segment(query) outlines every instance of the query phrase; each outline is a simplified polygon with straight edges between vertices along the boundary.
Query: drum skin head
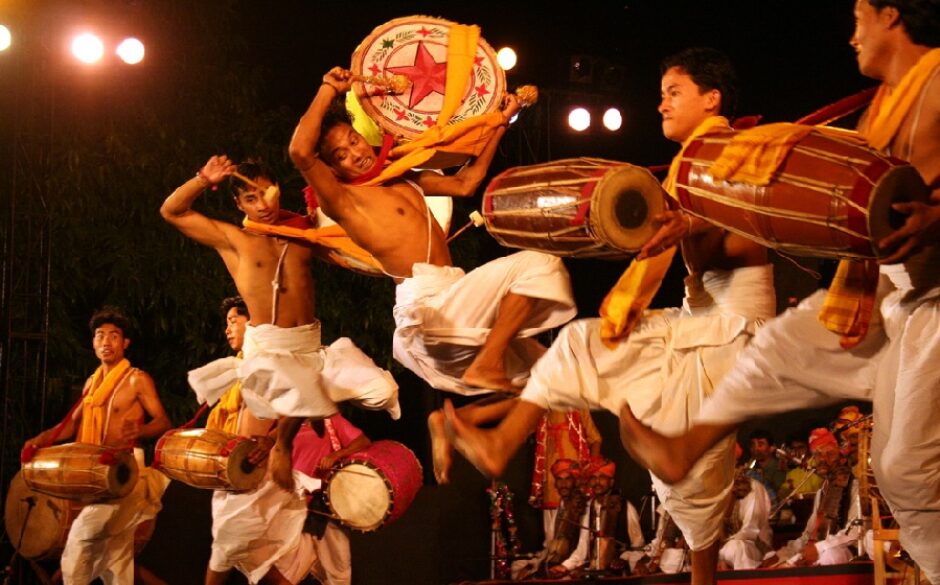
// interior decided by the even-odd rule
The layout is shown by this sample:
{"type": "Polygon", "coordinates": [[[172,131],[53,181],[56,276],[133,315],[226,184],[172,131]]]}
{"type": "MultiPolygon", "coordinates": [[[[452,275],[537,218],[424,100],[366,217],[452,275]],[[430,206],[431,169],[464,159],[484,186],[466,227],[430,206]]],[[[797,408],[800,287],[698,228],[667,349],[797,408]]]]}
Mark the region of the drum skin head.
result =
{"type": "Polygon", "coordinates": [[[328,488],[328,503],[332,511],[341,518],[348,527],[362,531],[372,531],[381,527],[391,508],[392,502],[392,492],[385,479],[370,465],[360,462],[352,462],[338,468],[330,478],[328,488]]]}
{"type": "Polygon", "coordinates": [[[912,166],[897,166],[885,173],[874,187],[869,216],[869,231],[871,235],[873,252],[879,257],[890,254],[891,250],[881,250],[877,248],[877,242],[902,226],[906,217],[890,208],[893,203],[918,201],[926,202],[930,195],[930,190],[924,182],[917,170],[912,166]]]}
{"type": "MultiPolygon", "coordinates": [[[[386,132],[401,140],[412,140],[436,123],[442,108],[448,45],[450,30],[456,23],[444,19],[425,16],[411,16],[391,20],[375,28],[353,52],[350,69],[355,75],[389,77],[396,74],[406,76],[412,83],[408,90],[401,95],[388,94],[360,81],[354,81],[352,88],[364,111],[386,132]]],[[[467,118],[497,110],[506,88],[505,72],[497,63],[494,50],[480,37],[477,44],[474,63],[460,105],[448,123],[455,123],[467,118]]]]}
{"type": "Polygon", "coordinates": [[[21,556],[28,559],[38,559],[58,554],[64,546],[70,525],[82,505],[76,502],[43,494],[30,489],[23,478],[23,474],[21,470],[14,477],[10,484],[6,499],[4,511],[5,526],[8,537],[21,556]]]}
{"type": "Polygon", "coordinates": [[[600,195],[592,200],[590,218],[592,231],[603,241],[618,249],[629,252],[637,252],[658,229],[652,218],[663,211],[665,207],[665,194],[660,184],[648,170],[634,166],[625,166],[604,176],[598,184],[596,188],[600,195]]]}

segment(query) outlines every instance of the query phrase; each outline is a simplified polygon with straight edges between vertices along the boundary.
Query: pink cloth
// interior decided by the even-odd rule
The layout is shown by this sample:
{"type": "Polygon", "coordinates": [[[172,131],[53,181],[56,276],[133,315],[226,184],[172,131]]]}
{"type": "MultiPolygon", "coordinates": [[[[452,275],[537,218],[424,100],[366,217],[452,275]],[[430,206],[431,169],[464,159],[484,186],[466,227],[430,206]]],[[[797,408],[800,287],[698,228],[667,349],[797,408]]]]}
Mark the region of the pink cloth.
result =
{"type": "Polygon", "coordinates": [[[324,420],[330,422],[335,432],[339,444],[335,448],[331,441],[330,432],[326,428],[322,437],[318,436],[311,426],[309,422],[303,424],[294,439],[292,456],[293,468],[312,477],[322,478],[323,474],[317,468],[322,458],[334,451],[346,446],[364,433],[339,414],[334,414],[324,420]]]}

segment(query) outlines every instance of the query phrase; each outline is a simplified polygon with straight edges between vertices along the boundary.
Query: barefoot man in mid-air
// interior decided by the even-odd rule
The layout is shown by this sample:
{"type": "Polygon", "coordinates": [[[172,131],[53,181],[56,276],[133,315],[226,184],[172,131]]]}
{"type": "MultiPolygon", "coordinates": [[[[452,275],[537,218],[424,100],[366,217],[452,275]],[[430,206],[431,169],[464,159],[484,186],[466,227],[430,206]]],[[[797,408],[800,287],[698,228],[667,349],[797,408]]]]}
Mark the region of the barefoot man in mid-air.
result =
{"type": "MultiPolygon", "coordinates": [[[[520,108],[514,95],[507,98],[493,133],[478,156],[454,175],[446,176],[432,171],[411,172],[377,186],[360,186],[352,184],[377,164],[376,153],[333,102],[351,88],[351,72],[337,67],[328,72],[307,112],[302,116],[290,145],[291,158],[315,192],[325,212],[343,227],[354,242],[373,255],[386,274],[397,282],[395,314],[396,328],[393,344],[394,357],[435,388],[469,396],[497,391],[515,393],[544,349],[531,336],[569,321],[576,313],[566,270],[558,258],[528,250],[497,259],[468,273],[452,265],[445,235],[425,204],[424,195],[471,196],[485,177],[509,120],[520,108]]],[[[435,473],[440,482],[446,482],[451,450],[444,436],[441,413],[434,413],[429,420],[434,448],[435,473]]],[[[511,402],[504,400],[473,408],[469,416],[492,419],[508,411],[511,402]]]]}
{"type": "MultiPolygon", "coordinates": [[[[582,319],[567,325],[542,359],[536,364],[516,406],[494,431],[475,428],[446,405],[445,411],[455,431],[455,447],[486,474],[499,476],[509,460],[547,410],[605,409],[616,414],[627,403],[649,424],[665,432],[682,432],[752,335],[760,321],[774,316],[775,305],[771,266],[767,264],[765,248],[678,210],[665,212],[658,218],[662,225],[602,305],[603,319],[582,319]],[[621,296],[622,291],[650,290],[660,283],[635,276],[666,273],[675,246],[680,245],[689,274],[683,308],[643,311],[651,293],[621,296]]],[[[734,71],[726,56],[712,49],[689,49],[667,59],[662,66],[662,125],[664,136],[681,144],[710,131],[730,128],[724,114],[734,111],[734,71]]],[[[653,483],[668,512],[682,531],[692,551],[693,584],[714,584],[720,533],[733,478],[733,436],[712,448],[687,481],[669,486],[654,474],[653,483]]],[[[680,157],[676,157],[663,187],[672,193],[680,157]]]]}

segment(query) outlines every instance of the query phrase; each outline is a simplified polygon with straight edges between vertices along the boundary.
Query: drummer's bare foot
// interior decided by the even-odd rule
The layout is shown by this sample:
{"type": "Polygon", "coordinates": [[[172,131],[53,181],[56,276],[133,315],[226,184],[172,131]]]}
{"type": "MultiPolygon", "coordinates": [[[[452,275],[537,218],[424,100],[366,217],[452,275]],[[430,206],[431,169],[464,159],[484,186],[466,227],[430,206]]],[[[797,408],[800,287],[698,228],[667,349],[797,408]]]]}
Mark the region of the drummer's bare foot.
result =
{"type": "Polygon", "coordinates": [[[428,418],[428,427],[430,435],[432,448],[432,457],[435,479],[440,484],[444,484],[449,483],[449,472],[452,462],[452,455],[453,447],[447,435],[445,428],[445,419],[443,410],[436,410],[431,413],[428,418]]]}
{"type": "Polygon", "coordinates": [[[511,453],[507,453],[502,444],[496,431],[492,430],[484,430],[464,421],[456,411],[450,400],[446,400],[444,407],[447,433],[455,449],[459,452],[482,473],[488,477],[499,477],[504,471],[511,453]]]}
{"type": "Polygon", "coordinates": [[[466,370],[461,379],[466,384],[472,387],[511,392],[515,393],[519,393],[519,388],[515,387],[507,377],[504,370],[500,368],[487,367],[474,361],[466,370]]]}
{"type": "Polygon", "coordinates": [[[623,445],[634,460],[666,483],[675,483],[683,479],[691,468],[692,464],[687,461],[683,451],[684,441],[678,438],[665,437],[657,433],[637,419],[626,402],[620,411],[620,434],[623,445]]]}
{"type": "Polygon", "coordinates": [[[294,487],[294,482],[292,468],[291,452],[279,444],[275,444],[270,453],[270,459],[269,464],[271,468],[272,479],[278,486],[287,491],[293,491],[294,487]]]}

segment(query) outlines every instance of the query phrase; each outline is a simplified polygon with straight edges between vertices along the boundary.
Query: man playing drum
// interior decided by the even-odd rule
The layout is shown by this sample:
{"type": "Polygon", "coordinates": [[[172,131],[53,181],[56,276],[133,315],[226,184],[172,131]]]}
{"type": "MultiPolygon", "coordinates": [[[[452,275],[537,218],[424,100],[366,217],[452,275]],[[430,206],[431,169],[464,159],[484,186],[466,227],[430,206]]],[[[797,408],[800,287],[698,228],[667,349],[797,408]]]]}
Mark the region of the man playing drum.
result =
{"type": "MultiPolygon", "coordinates": [[[[236,567],[253,582],[276,584],[288,583],[280,569],[292,566],[294,555],[288,554],[300,546],[300,530],[306,510],[303,500],[296,494],[277,488],[268,473],[258,488],[244,493],[215,490],[212,500],[212,550],[205,580],[207,584],[224,583],[232,568],[236,567]]],[[[235,381],[209,413],[206,429],[222,431],[235,435],[255,438],[259,445],[249,456],[249,461],[257,465],[262,465],[275,441],[270,436],[273,426],[273,421],[257,419],[246,407],[240,393],[241,381],[235,381]]],[[[250,314],[243,300],[237,296],[224,299],[221,307],[226,326],[225,334],[231,348],[240,355],[250,314]]]]}
{"type": "MultiPolygon", "coordinates": [[[[352,85],[349,71],[337,67],[327,73],[307,112],[301,118],[290,145],[291,157],[320,200],[325,212],[339,223],[356,244],[369,251],[397,285],[394,314],[397,326],[392,347],[395,358],[435,388],[466,395],[516,390],[544,348],[530,337],[569,321],[576,313],[568,276],[560,259],[542,253],[526,251],[499,258],[466,274],[452,265],[445,234],[431,216],[423,195],[471,196],[484,178],[509,120],[519,109],[518,99],[508,96],[502,112],[506,124],[496,130],[477,158],[454,175],[446,176],[430,171],[411,173],[380,186],[357,186],[349,183],[372,168],[378,158],[369,143],[330,105],[352,85]]],[[[439,481],[446,481],[450,454],[443,435],[443,418],[436,413],[428,420],[434,443],[435,472],[439,481]]],[[[509,408],[502,403],[496,403],[497,414],[509,408]]]]}
{"type": "MultiPolygon", "coordinates": [[[[444,408],[456,434],[456,447],[484,473],[498,476],[546,410],[604,409],[617,414],[625,402],[631,405],[647,423],[666,433],[682,432],[753,334],[761,320],[773,317],[775,308],[772,273],[764,247],[679,211],[666,211],[657,217],[661,225],[601,307],[604,318],[579,320],[567,325],[542,359],[535,366],[518,404],[496,429],[487,432],[467,423],[450,408],[444,408]],[[682,309],[644,310],[660,280],[643,280],[642,275],[664,275],[676,244],[680,246],[690,275],[686,279],[686,298],[682,309]]],[[[663,61],[661,124],[666,137],[682,144],[708,131],[729,128],[724,116],[733,110],[735,95],[733,67],[724,55],[712,49],[689,49],[663,61]]],[[[733,436],[713,447],[687,480],[670,486],[654,475],[652,481],[666,509],[680,528],[692,550],[693,583],[713,583],[722,522],[733,479],[734,445],[733,436]]],[[[678,156],[663,186],[672,194],[678,156]]]]}
{"type": "Polygon", "coordinates": [[[177,188],[162,204],[161,215],[185,235],[218,251],[252,317],[245,336],[244,359],[227,358],[190,372],[190,383],[202,400],[214,401],[238,378],[242,383],[242,398],[255,416],[262,418],[282,418],[269,464],[275,482],[285,489],[292,489],[290,443],[305,418],[323,418],[336,413],[338,401],[352,400],[368,408],[389,410],[395,418],[398,412],[397,386],[389,373],[381,369],[346,339],[339,340],[325,353],[320,346],[320,322],[315,317],[314,285],[310,264],[314,252],[310,245],[259,234],[194,212],[192,205],[203,190],[230,177],[235,204],[250,220],[263,224],[289,222],[276,197],[265,197],[277,183],[271,170],[251,161],[237,167],[225,156],[212,156],[192,179],[177,188]],[[236,172],[251,182],[233,180],[236,172]]]}
{"type": "MultiPolygon", "coordinates": [[[[23,457],[28,460],[29,453],[54,441],[75,437],[80,442],[123,449],[134,447],[138,439],[158,436],[169,428],[170,424],[151,377],[140,369],[132,368],[124,353],[131,342],[129,319],[115,307],[106,307],[93,314],[90,323],[95,353],[100,362],[99,367],[86,382],[81,405],[61,428],[47,430],[26,442],[23,457]]],[[[67,585],[85,585],[100,577],[105,584],[130,585],[134,583],[134,536],[137,525],[154,518],[162,506],[161,499],[169,480],[165,476],[149,468],[141,468],[137,482],[129,495],[116,500],[109,500],[85,505],[71,526],[61,560],[62,578],[67,585]]]]}
{"type": "Polygon", "coordinates": [[[847,294],[840,277],[862,267],[841,266],[830,292],[819,291],[765,326],[713,395],[686,435],[666,439],[637,423],[626,408],[621,416],[623,440],[636,458],[669,481],[681,480],[706,448],[720,441],[746,419],[787,410],[825,406],[846,399],[873,400],[872,468],[880,488],[900,525],[900,543],[925,571],[930,582],[940,582],[940,429],[937,424],[940,372],[940,245],[940,89],[940,2],[857,0],[855,7],[855,32],[851,40],[862,73],[883,83],[860,125],[860,132],[875,148],[910,161],[933,191],[928,203],[895,204],[894,210],[906,216],[903,226],[877,244],[885,253],[879,271],[864,270],[861,281],[877,284],[877,295],[869,289],[862,295],[847,294]],[[842,300],[850,315],[860,313],[854,339],[845,339],[819,322],[831,316],[842,300]],[[865,308],[874,309],[870,324],[864,318],[865,308]]]}

